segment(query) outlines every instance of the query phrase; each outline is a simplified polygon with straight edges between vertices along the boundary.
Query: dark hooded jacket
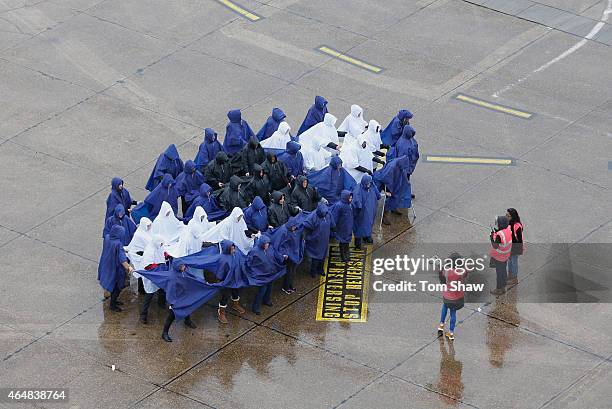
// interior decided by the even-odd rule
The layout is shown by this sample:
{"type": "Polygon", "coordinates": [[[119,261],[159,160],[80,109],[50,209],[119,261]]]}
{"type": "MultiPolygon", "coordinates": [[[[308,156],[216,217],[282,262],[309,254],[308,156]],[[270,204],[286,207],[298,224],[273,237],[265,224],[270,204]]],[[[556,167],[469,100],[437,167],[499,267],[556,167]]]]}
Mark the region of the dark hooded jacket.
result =
{"type": "Polygon", "coordinates": [[[232,211],[234,207],[238,207],[242,209],[246,208],[248,206],[248,202],[240,188],[241,187],[242,179],[236,175],[230,177],[229,185],[225,188],[223,192],[220,196],[220,203],[223,208],[228,212],[232,211]]]}
{"type": "Polygon", "coordinates": [[[320,96],[316,96],[314,104],[310,107],[303,122],[300,127],[297,134],[298,136],[318,123],[322,122],[326,113],[328,112],[327,107],[327,101],[324,97],[320,96]]]}
{"type": "Polygon", "coordinates": [[[297,177],[304,174],[304,162],[302,153],[300,152],[301,146],[298,142],[293,141],[289,141],[286,145],[286,151],[278,155],[278,160],[284,163],[287,168],[288,174],[297,177]]]}
{"type": "Polygon", "coordinates": [[[270,205],[268,209],[268,221],[270,226],[274,227],[278,227],[282,225],[288,221],[291,216],[297,214],[293,206],[289,205],[286,200],[285,203],[281,205],[279,200],[284,197],[283,193],[276,191],[272,192],[272,200],[270,205]]]}
{"type": "Polygon", "coordinates": [[[124,231],[121,240],[122,245],[127,246],[132,239],[137,228],[135,224],[126,214],[124,206],[121,204],[117,204],[114,210],[113,215],[107,218],[105,224],[103,231],[102,238],[109,234],[113,226],[118,225],[123,227],[124,231]]]}
{"type": "Polygon", "coordinates": [[[231,169],[228,156],[225,152],[218,152],[216,156],[214,161],[210,162],[205,169],[205,174],[204,174],[206,183],[210,185],[214,191],[222,187],[218,183],[221,183],[225,184],[228,183],[232,175],[231,169]]]}
{"type": "Polygon", "coordinates": [[[317,189],[310,185],[306,176],[301,175],[297,177],[297,182],[291,194],[291,203],[295,206],[299,207],[305,211],[314,211],[317,207],[318,202],[322,199],[317,190],[317,189]],[[303,183],[305,180],[307,184],[306,188],[303,187],[303,183]]]}
{"type": "Polygon", "coordinates": [[[238,153],[254,134],[248,123],[241,118],[241,111],[237,109],[235,110],[230,110],[227,115],[229,120],[229,122],[226,127],[226,133],[223,144],[225,151],[231,156],[238,153]]]}
{"type": "Polygon", "coordinates": [[[286,117],[285,113],[279,108],[273,108],[272,113],[265,123],[256,135],[258,140],[262,141],[270,137],[278,128],[280,124],[286,117]]]}
{"type": "Polygon", "coordinates": [[[267,158],[263,164],[264,173],[265,172],[269,179],[272,190],[281,190],[287,187],[289,183],[288,172],[286,167],[283,162],[279,161],[274,153],[267,153],[267,158]]]}
{"type": "Polygon", "coordinates": [[[204,138],[204,142],[200,144],[198,152],[194,160],[198,170],[203,173],[205,168],[208,163],[214,160],[218,152],[225,150],[222,145],[217,138],[217,134],[214,130],[210,128],[206,128],[204,132],[205,136],[204,138]]]}
{"type": "Polygon", "coordinates": [[[266,156],[264,150],[255,136],[252,136],[249,141],[247,145],[244,146],[240,154],[241,156],[241,170],[243,174],[247,173],[252,174],[254,170],[254,165],[260,165],[266,160],[266,156]]]}
{"type": "Polygon", "coordinates": [[[260,197],[267,206],[270,202],[270,193],[271,191],[270,182],[261,165],[256,164],[253,166],[252,179],[246,186],[244,190],[246,196],[248,201],[252,201],[256,196],[260,197]]]}
{"type": "Polygon", "coordinates": [[[183,170],[183,163],[179,156],[179,154],[175,145],[171,144],[167,148],[165,152],[160,155],[153,169],[145,188],[151,192],[158,185],[165,174],[170,174],[175,179],[183,170]]]}
{"type": "Polygon", "coordinates": [[[206,213],[209,221],[216,221],[222,219],[227,216],[227,212],[219,206],[216,199],[212,194],[212,189],[207,183],[203,183],[200,188],[198,197],[196,197],[188,209],[184,216],[184,222],[187,223],[192,219],[195,210],[198,206],[202,206],[206,213]]]}

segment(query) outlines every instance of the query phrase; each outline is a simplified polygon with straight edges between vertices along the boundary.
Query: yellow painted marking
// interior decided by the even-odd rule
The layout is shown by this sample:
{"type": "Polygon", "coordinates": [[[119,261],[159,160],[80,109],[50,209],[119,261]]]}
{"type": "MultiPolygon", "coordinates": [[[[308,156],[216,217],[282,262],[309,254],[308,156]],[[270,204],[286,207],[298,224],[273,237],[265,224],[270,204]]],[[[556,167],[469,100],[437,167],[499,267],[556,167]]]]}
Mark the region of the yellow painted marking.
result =
{"type": "MultiPolygon", "coordinates": [[[[337,244],[331,244],[329,252],[324,264],[324,270],[328,276],[320,277],[320,284],[317,305],[316,321],[362,322],[367,322],[368,302],[369,278],[371,270],[371,246],[363,245],[364,256],[362,260],[363,266],[361,278],[362,283],[360,292],[359,313],[359,318],[347,317],[323,317],[327,285],[334,285],[334,291],[340,291],[336,288],[338,284],[330,284],[327,277],[336,272],[329,272],[328,267],[330,264],[330,259],[332,247],[337,247],[337,244]]],[[[349,284],[342,289],[340,297],[342,301],[338,303],[345,307],[350,303],[356,303],[356,289],[350,288],[351,284],[349,284]]],[[[336,256],[332,263],[337,269],[341,269],[344,265],[336,256]]],[[[347,271],[343,273],[346,275],[347,271]]]]}
{"type": "Polygon", "coordinates": [[[490,109],[505,113],[526,119],[532,118],[533,114],[515,109],[495,104],[461,94],[458,94],[455,98],[462,101],[473,104],[478,105],[490,109]]]}
{"type": "Polygon", "coordinates": [[[359,60],[355,58],[339,52],[330,48],[325,46],[322,46],[317,49],[324,53],[356,66],[370,71],[376,73],[380,73],[383,69],[380,67],[375,66],[359,60]]]}
{"type": "Polygon", "coordinates": [[[438,156],[427,156],[426,159],[427,162],[437,162],[454,163],[477,164],[505,165],[510,165],[513,163],[512,159],[501,159],[489,158],[467,157],[438,156]]]}
{"type": "Polygon", "coordinates": [[[228,0],[216,0],[220,3],[246,18],[252,21],[257,21],[261,19],[261,17],[251,12],[232,2],[228,0]]]}

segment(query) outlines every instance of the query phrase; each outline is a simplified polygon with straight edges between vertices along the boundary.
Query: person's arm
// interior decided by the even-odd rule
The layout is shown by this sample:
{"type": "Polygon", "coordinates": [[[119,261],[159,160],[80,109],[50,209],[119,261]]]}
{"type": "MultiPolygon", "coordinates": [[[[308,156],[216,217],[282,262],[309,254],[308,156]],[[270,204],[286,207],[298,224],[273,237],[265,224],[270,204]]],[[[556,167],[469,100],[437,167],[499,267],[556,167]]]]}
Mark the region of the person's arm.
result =
{"type": "Polygon", "coordinates": [[[516,231],[516,236],[518,244],[519,243],[523,243],[523,238],[522,231],[523,229],[519,227],[516,231]]]}

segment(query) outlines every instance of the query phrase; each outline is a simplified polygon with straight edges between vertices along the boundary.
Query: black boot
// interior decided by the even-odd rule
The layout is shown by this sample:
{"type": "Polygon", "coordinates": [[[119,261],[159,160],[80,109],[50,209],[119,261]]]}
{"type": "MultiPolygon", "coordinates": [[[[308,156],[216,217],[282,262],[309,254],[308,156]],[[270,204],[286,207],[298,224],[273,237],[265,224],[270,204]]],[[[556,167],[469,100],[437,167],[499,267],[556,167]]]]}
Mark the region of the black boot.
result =
{"type": "Polygon", "coordinates": [[[192,329],[196,329],[197,327],[193,321],[192,321],[190,316],[187,316],[184,320],[185,325],[192,329]]]}
{"type": "Polygon", "coordinates": [[[172,342],[172,339],[167,332],[163,332],[161,337],[164,341],[168,342],[172,342]]]}
{"type": "Polygon", "coordinates": [[[371,236],[369,236],[364,238],[365,243],[369,244],[373,244],[373,240],[371,236]]]}
{"type": "Polygon", "coordinates": [[[362,250],[362,239],[360,238],[355,237],[355,242],[354,248],[357,250],[362,250]]]}

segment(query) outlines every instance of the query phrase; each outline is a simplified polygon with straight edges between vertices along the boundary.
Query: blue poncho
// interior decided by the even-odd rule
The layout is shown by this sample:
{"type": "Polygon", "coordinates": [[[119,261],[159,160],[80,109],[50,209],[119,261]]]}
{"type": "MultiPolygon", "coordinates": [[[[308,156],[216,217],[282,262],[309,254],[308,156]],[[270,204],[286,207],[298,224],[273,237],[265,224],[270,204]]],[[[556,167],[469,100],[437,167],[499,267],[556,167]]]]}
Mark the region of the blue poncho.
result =
{"type": "Polygon", "coordinates": [[[239,152],[254,134],[248,123],[241,119],[241,111],[237,109],[229,111],[227,115],[229,120],[229,122],[226,127],[226,133],[223,144],[225,152],[229,155],[233,155],[239,152]]]}
{"type": "Polygon", "coordinates": [[[410,166],[409,158],[405,156],[401,156],[390,161],[380,170],[374,173],[373,179],[377,184],[380,191],[386,185],[386,191],[393,195],[385,200],[385,210],[395,210],[399,208],[411,208],[411,186],[408,178],[410,166]]]}
{"type": "Polygon", "coordinates": [[[372,229],[376,215],[377,203],[381,196],[379,190],[372,182],[372,177],[369,175],[364,175],[360,183],[353,190],[353,202],[352,200],[354,220],[353,231],[355,237],[370,237],[372,233],[372,229]]]}
{"type": "Polygon", "coordinates": [[[244,218],[248,228],[256,231],[265,232],[268,228],[268,210],[260,196],[255,196],[253,203],[244,210],[244,218]]]}
{"type": "Polygon", "coordinates": [[[300,217],[292,217],[283,225],[270,234],[271,238],[271,246],[273,247],[277,254],[286,255],[288,256],[288,260],[297,265],[302,261],[304,256],[305,242],[302,236],[303,229],[300,217]]]}
{"type": "Polygon", "coordinates": [[[216,199],[213,197],[211,188],[207,183],[203,183],[200,187],[199,192],[199,196],[195,198],[185,214],[183,219],[186,223],[192,218],[196,208],[200,205],[205,211],[209,221],[216,221],[224,218],[229,214],[219,206],[216,199]]]}
{"type": "Polygon", "coordinates": [[[276,252],[271,245],[266,251],[265,245],[270,243],[270,238],[266,235],[262,235],[257,241],[255,247],[248,252],[246,263],[246,273],[250,285],[255,286],[261,286],[269,283],[284,275],[286,271],[283,255],[276,252]]]}
{"type": "Polygon", "coordinates": [[[107,205],[105,218],[112,216],[115,208],[117,204],[122,204],[125,209],[129,209],[132,204],[132,199],[128,190],[123,185],[123,180],[115,176],[112,180],[111,185],[112,189],[107,198],[106,205],[107,205]]]}
{"type": "Polygon", "coordinates": [[[206,166],[210,161],[214,160],[217,153],[224,150],[223,146],[217,139],[217,134],[214,130],[210,128],[206,128],[204,131],[204,142],[200,144],[199,149],[194,161],[199,171],[203,173],[206,166]]]}
{"type": "Polygon", "coordinates": [[[179,154],[175,145],[171,143],[168,147],[165,152],[160,155],[155,165],[146,185],[146,190],[152,191],[158,185],[165,174],[169,174],[175,179],[183,170],[183,163],[179,156],[179,154]]]}
{"type": "Polygon", "coordinates": [[[320,195],[324,197],[330,204],[336,203],[340,198],[340,194],[342,190],[352,191],[356,184],[354,179],[346,170],[341,167],[343,161],[337,156],[333,156],[331,159],[330,164],[324,168],[308,175],[308,180],[311,185],[316,187],[320,195]]]}
{"type": "Polygon", "coordinates": [[[331,207],[331,213],[336,226],[335,237],[339,243],[350,243],[352,239],[353,227],[353,212],[351,202],[351,192],[347,190],[343,190],[341,193],[341,199],[331,207]]]}
{"type": "Polygon", "coordinates": [[[266,122],[258,132],[256,135],[259,141],[262,141],[270,137],[278,128],[280,124],[286,116],[284,112],[279,108],[273,108],[271,116],[269,117],[266,122]]]}
{"type": "Polygon", "coordinates": [[[381,139],[384,144],[388,145],[393,146],[401,136],[405,123],[405,119],[411,119],[413,116],[411,112],[407,110],[400,110],[396,117],[393,118],[387,126],[381,133],[381,139]]]}
{"type": "Polygon", "coordinates": [[[199,196],[199,190],[204,181],[204,176],[196,169],[196,165],[194,161],[188,160],[185,164],[184,171],[176,178],[176,187],[179,195],[184,197],[187,203],[191,203],[195,198],[199,196]]]}
{"type": "Polygon", "coordinates": [[[395,145],[389,152],[388,156],[388,160],[394,157],[407,156],[410,162],[410,165],[408,173],[412,174],[415,168],[419,158],[418,144],[414,138],[416,131],[409,125],[405,125],[402,136],[395,145]]]}
{"type": "Polygon", "coordinates": [[[159,214],[162,202],[167,201],[171,206],[176,216],[178,209],[178,200],[179,194],[175,186],[175,182],[172,176],[166,173],[163,177],[162,181],[152,192],[148,194],[143,203],[146,204],[148,213],[147,217],[152,220],[159,214]]]}
{"type": "Polygon", "coordinates": [[[102,237],[106,237],[106,235],[110,234],[112,227],[118,225],[124,227],[124,232],[121,238],[121,242],[125,247],[129,244],[132,239],[137,228],[136,224],[128,217],[126,216],[125,207],[121,204],[117,204],[112,215],[106,219],[105,225],[103,231],[102,237]]]}
{"type": "Polygon", "coordinates": [[[319,203],[316,210],[308,215],[303,222],[303,227],[305,230],[305,249],[307,254],[314,259],[322,260],[326,257],[329,245],[330,230],[335,227],[335,223],[326,205],[322,203],[319,203]]]}
{"type": "Polygon", "coordinates": [[[299,176],[304,174],[304,160],[302,155],[300,151],[301,146],[298,142],[290,141],[286,143],[286,148],[285,152],[279,154],[277,157],[278,160],[284,163],[289,173],[295,177],[299,176]]]}
{"type": "Polygon", "coordinates": [[[299,137],[299,135],[318,123],[322,122],[326,113],[328,112],[327,107],[327,101],[324,97],[320,96],[316,96],[314,104],[310,107],[303,122],[300,127],[297,134],[299,137]]]}
{"type": "Polygon", "coordinates": [[[98,267],[98,279],[102,287],[111,293],[116,287],[123,288],[125,283],[125,277],[126,271],[122,264],[127,261],[127,257],[120,239],[125,235],[124,229],[121,225],[116,225],[111,228],[109,233],[104,238],[103,247],[98,267]]]}

